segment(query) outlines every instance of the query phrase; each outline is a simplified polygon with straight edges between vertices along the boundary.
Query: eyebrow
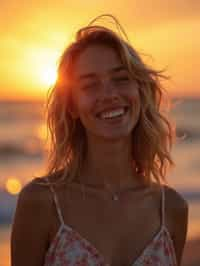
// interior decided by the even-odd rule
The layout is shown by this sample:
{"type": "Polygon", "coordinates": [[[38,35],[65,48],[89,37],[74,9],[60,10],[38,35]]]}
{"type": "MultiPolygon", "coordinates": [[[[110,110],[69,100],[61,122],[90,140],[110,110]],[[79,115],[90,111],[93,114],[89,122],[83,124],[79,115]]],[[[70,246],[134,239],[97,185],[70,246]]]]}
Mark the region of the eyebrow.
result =
{"type": "MultiPolygon", "coordinates": [[[[78,79],[81,80],[90,79],[88,78],[93,78],[97,77],[97,74],[95,73],[91,73],[93,72],[85,74],[80,75],[78,79]]],[[[116,73],[122,71],[127,71],[127,68],[124,66],[120,65],[120,66],[115,67],[109,70],[110,73],[116,73]]]]}

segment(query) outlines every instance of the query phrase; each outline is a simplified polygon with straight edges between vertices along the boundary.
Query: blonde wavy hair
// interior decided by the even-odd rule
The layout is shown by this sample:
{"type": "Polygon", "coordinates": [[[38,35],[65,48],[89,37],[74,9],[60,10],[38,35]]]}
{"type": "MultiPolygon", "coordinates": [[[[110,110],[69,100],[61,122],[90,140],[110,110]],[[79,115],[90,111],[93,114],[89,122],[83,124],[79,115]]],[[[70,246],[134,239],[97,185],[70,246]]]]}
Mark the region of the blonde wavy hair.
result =
{"type": "Polygon", "coordinates": [[[161,79],[167,79],[163,72],[155,70],[145,64],[137,51],[132,47],[124,30],[116,18],[111,15],[101,15],[96,18],[87,26],[78,30],[74,41],[64,51],[60,59],[58,69],[58,78],[48,96],[46,106],[47,124],[50,135],[50,144],[46,176],[58,173],[61,173],[61,178],[56,181],[66,181],[71,182],[77,175],[81,174],[81,170],[87,150],[87,141],[84,127],[79,119],[74,119],[71,111],[73,107],[72,105],[71,94],[73,87],[71,80],[74,62],[85,48],[94,44],[102,44],[111,47],[115,50],[130,73],[131,77],[139,83],[139,93],[141,104],[140,116],[137,124],[133,131],[132,152],[138,173],[141,173],[145,180],[149,182],[153,180],[160,184],[166,181],[165,177],[168,167],[174,165],[170,153],[175,135],[174,125],[170,122],[166,112],[164,113],[161,109],[164,97],[164,89],[161,84],[161,79]],[[94,25],[94,22],[103,17],[109,17],[114,21],[118,29],[118,33],[104,26],[94,25]],[[122,38],[122,33],[126,38],[122,38]]]}

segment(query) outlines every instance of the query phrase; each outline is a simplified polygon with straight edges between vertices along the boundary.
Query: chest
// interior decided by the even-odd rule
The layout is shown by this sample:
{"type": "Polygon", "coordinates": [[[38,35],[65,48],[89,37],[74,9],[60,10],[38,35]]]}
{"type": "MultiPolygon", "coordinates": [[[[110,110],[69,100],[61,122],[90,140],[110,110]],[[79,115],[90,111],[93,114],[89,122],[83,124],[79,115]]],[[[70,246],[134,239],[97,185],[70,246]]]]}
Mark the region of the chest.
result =
{"type": "MultiPolygon", "coordinates": [[[[134,197],[130,195],[117,202],[111,200],[109,201],[103,201],[98,198],[88,198],[84,200],[76,198],[66,201],[60,197],[60,205],[65,223],[75,230],[83,238],[89,241],[89,242],[105,259],[111,265],[131,265],[142,252],[152,239],[160,227],[160,217],[159,206],[150,194],[143,197],[134,197]]],[[[59,221],[57,221],[51,234],[52,240],[59,226],[59,221]]]]}

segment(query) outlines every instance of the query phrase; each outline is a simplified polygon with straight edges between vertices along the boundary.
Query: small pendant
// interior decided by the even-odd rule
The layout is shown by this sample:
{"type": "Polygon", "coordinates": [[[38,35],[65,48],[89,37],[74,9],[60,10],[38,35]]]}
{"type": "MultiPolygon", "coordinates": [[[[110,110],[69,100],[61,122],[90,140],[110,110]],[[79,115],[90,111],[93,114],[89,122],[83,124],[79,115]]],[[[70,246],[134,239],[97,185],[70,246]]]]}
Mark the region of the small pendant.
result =
{"type": "Polygon", "coordinates": [[[114,201],[118,201],[119,199],[118,195],[116,194],[114,194],[112,198],[114,201]]]}

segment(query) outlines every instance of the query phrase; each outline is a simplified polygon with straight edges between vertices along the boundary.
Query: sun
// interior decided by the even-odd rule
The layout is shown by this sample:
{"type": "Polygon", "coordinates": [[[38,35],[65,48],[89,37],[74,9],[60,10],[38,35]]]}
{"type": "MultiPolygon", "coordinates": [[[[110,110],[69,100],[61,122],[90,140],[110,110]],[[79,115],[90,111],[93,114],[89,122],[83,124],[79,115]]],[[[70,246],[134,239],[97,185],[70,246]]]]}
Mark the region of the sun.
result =
{"type": "Polygon", "coordinates": [[[47,86],[50,86],[54,84],[57,78],[57,71],[55,67],[51,66],[44,66],[40,73],[40,78],[42,83],[47,86]]]}
{"type": "Polygon", "coordinates": [[[32,82],[36,88],[47,88],[55,83],[57,78],[57,69],[58,59],[61,51],[49,49],[45,48],[35,47],[33,49],[27,52],[27,56],[29,65],[32,66],[27,70],[29,71],[32,82]]]}

